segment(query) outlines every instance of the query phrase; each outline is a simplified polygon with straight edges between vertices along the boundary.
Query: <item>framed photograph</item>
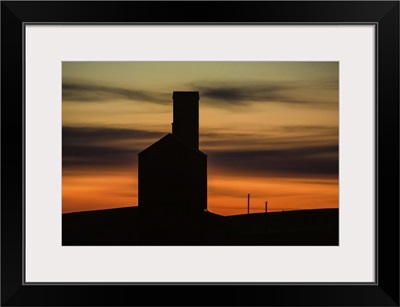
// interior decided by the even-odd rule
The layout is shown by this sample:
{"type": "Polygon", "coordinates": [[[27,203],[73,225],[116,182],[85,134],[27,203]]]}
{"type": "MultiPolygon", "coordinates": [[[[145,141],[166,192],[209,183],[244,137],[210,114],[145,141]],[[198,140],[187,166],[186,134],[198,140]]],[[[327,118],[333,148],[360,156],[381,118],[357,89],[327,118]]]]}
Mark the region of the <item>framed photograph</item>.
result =
{"type": "Polygon", "coordinates": [[[124,306],[149,305],[377,306],[399,306],[399,1],[372,1],[340,2],[320,1],[196,2],[109,1],[95,2],[31,2],[5,1],[1,3],[2,47],[2,143],[1,304],[5,306],[124,306]]]}
{"type": "Polygon", "coordinates": [[[229,246],[251,245],[298,246],[339,246],[338,186],[339,122],[339,62],[327,61],[300,62],[240,61],[90,61],[64,61],[62,68],[62,244],[70,246],[98,245],[229,246]]]}

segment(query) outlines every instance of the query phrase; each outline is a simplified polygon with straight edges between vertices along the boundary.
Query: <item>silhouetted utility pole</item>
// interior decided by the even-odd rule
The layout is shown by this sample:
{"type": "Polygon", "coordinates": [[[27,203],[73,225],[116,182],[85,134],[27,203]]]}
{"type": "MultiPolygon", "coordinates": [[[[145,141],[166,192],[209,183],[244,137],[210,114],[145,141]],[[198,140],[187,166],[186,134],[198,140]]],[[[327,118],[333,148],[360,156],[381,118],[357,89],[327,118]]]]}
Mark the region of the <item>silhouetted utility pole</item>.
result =
{"type": "Polygon", "coordinates": [[[248,194],[248,216],[250,213],[250,194],[248,194]]]}
{"type": "Polygon", "coordinates": [[[247,226],[249,232],[250,230],[250,194],[248,194],[247,201],[247,226]]]}
{"type": "Polygon", "coordinates": [[[265,204],[265,212],[264,227],[265,233],[267,233],[268,229],[267,213],[268,211],[268,201],[266,201],[265,204]]]}

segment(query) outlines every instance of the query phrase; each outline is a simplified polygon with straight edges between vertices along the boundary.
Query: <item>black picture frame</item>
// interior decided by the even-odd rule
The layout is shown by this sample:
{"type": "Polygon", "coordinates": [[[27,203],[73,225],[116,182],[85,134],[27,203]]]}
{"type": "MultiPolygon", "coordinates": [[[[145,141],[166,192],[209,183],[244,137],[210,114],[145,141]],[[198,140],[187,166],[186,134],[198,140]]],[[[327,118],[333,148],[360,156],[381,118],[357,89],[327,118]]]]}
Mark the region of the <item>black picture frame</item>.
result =
{"type": "Polygon", "coordinates": [[[1,305],[6,306],[151,306],[192,306],[197,305],[260,306],[399,306],[399,1],[246,1],[190,1],[186,2],[124,1],[28,1],[2,1],[1,6],[1,201],[1,305]],[[92,24],[109,23],[145,23],[186,24],[190,23],[239,24],[254,23],[305,24],[372,24],[376,26],[376,145],[376,243],[376,282],[365,284],[342,283],[332,284],[243,283],[221,284],[216,283],[158,284],[41,284],[24,284],[23,230],[24,226],[24,141],[24,25],[29,22],[48,24],[88,23],[92,24]]]}

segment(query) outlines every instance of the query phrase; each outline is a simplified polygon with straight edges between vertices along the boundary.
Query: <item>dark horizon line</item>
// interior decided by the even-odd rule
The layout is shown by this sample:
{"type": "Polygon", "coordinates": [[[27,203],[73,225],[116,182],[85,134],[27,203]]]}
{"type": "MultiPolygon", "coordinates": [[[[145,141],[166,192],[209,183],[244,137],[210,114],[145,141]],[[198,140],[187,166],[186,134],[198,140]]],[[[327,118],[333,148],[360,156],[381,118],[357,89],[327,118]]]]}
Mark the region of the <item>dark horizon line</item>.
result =
{"type": "MultiPolygon", "coordinates": [[[[62,213],[62,215],[69,214],[80,213],[97,212],[101,211],[114,210],[132,208],[139,208],[138,204],[135,206],[117,207],[113,208],[97,209],[89,210],[77,211],[62,213]]],[[[268,213],[277,213],[281,212],[298,211],[320,210],[331,209],[336,209],[338,210],[340,208],[336,208],[331,207],[327,208],[314,208],[286,209],[274,209],[268,210],[267,214],[268,213]]],[[[222,215],[208,210],[204,210],[204,212],[208,212],[214,214],[222,216],[232,216],[249,215],[249,214],[245,213],[241,214],[226,215],[222,215]]],[[[267,212],[261,211],[259,212],[251,212],[250,211],[250,215],[254,214],[263,214],[267,212]]]]}

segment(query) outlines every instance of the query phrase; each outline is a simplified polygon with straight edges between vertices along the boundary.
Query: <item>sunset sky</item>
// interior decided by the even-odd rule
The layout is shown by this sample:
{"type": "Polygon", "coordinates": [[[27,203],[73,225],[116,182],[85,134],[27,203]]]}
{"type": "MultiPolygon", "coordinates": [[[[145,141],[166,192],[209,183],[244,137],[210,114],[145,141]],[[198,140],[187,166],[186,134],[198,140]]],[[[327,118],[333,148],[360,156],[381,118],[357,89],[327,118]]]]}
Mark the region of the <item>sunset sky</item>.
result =
{"type": "Polygon", "coordinates": [[[208,155],[208,210],[222,215],[247,214],[247,193],[251,195],[251,212],[263,212],[267,199],[269,211],[322,208],[338,208],[338,90],[339,62],[63,62],[62,67],[62,213],[121,207],[137,206],[137,154],[171,131],[172,115],[172,91],[200,91],[200,150],[208,155]]]}

